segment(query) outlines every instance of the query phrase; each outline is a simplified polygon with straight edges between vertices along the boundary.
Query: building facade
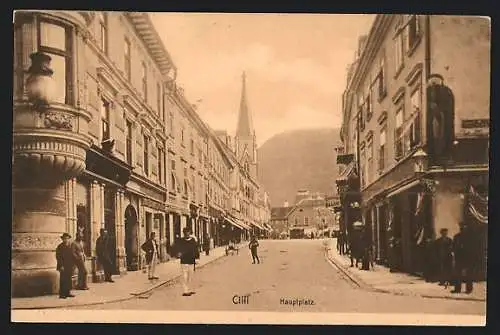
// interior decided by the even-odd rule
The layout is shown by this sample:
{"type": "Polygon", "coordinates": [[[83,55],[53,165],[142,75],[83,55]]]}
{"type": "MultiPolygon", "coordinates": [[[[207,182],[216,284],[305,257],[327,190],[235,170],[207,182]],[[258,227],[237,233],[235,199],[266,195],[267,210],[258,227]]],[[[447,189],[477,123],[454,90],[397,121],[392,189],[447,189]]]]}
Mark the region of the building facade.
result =
{"type": "Polygon", "coordinates": [[[424,257],[426,248],[442,228],[448,228],[451,236],[458,232],[460,222],[467,222],[474,226],[483,240],[481,248],[485,248],[487,209],[489,140],[490,52],[490,22],[484,18],[460,16],[392,15],[377,15],[369,34],[361,39],[357,57],[348,73],[348,80],[343,99],[343,122],[341,132],[343,147],[338,150],[337,163],[343,166],[343,172],[337,182],[342,201],[341,217],[347,233],[353,222],[360,218],[369,229],[377,260],[395,270],[421,274],[428,265],[424,257]],[[474,201],[478,202],[485,206],[473,205],[474,201]]]}
{"type": "MultiPolygon", "coordinates": [[[[129,12],[37,11],[16,12],[14,27],[13,185],[12,296],[33,296],[55,293],[58,289],[58,274],[55,268],[55,249],[63,232],[83,235],[89,275],[93,281],[102,281],[102,270],[96,260],[95,243],[101,228],[106,229],[112,238],[115,275],[137,270],[145,265],[140,247],[153,230],[159,240],[161,261],[168,261],[171,247],[185,226],[190,226],[201,244],[208,234],[212,240],[217,239],[224,214],[231,211],[232,175],[246,175],[240,161],[229,156],[219,140],[201,119],[176,82],[177,70],[146,13],[129,12]]],[[[244,219],[258,221],[247,209],[244,219]]],[[[249,167],[255,164],[254,157],[242,161],[249,167]]]]}

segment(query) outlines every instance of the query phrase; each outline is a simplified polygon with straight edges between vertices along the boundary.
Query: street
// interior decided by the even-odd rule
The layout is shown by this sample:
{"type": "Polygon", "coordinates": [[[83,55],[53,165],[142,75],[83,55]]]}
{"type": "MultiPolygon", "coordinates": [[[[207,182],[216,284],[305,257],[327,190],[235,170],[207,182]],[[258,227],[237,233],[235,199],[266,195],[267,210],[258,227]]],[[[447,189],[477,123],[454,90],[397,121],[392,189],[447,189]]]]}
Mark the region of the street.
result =
{"type": "Polygon", "coordinates": [[[229,310],[233,311],[312,312],[364,313],[419,313],[484,315],[486,307],[484,302],[437,299],[394,295],[367,291],[355,286],[343,277],[325,258],[322,240],[261,240],[259,251],[261,264],[252,264],[249,249],[241,248],[238,255],[224,257],[196,271],[193,283],[196,294],[189,297],[183,297],[180,282],[161,287],[144,296],[121,302],[85,307],[79,307],[74,309],[155,310],[187,310],[206,311],[229,310]]]}

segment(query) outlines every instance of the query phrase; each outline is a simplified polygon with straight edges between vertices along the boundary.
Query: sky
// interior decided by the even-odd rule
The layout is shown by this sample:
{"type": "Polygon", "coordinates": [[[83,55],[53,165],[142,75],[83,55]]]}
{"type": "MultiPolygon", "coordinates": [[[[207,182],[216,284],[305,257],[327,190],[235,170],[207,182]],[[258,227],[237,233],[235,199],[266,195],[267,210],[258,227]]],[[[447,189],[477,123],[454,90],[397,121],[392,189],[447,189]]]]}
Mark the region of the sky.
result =
{"type": "Polygon", "coordinates": [[[347,66],[353,61],[359,36],[368,33],[375,15],[359,14],[233,14],[201,13],[151,13],[151,18],[178,70],[177,82],[182,86],[189,101],[198,105],[198,112],[203,120],[214,130],[226,130],[233,135],[236,129],[242,82],[242,72],[246,72],[247,99],[259,146],[275,134],[290,130],[308,128],[331,128],[340,127],[342,93],[345,87],[347,66]]]}

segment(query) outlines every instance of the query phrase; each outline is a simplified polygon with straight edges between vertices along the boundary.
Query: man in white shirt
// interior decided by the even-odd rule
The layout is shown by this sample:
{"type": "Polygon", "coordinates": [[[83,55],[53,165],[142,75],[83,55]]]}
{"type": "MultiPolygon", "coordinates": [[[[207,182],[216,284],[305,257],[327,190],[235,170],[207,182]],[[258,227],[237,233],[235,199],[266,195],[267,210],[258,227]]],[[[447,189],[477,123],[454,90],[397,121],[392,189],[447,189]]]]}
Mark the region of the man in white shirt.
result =
{"type": "Polygon", "coordinates": [[[155,232],[151,232],[149,239],[140,247],[146,254],[146,261],[148,265],[148,277],[151,281],[151,279],[159,279],[159,277],[156,277],[155,274],[156,263],[158,262],[159,256],[159,250],[158,245],[155,238],[155,232]]]}

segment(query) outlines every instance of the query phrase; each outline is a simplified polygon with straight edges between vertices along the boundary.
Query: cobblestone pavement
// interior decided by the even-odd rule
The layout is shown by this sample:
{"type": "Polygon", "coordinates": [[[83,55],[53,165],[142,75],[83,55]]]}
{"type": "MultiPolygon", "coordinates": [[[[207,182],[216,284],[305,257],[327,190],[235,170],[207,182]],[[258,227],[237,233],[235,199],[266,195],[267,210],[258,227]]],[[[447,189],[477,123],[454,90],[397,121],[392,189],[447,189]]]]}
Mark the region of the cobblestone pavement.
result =
{"type": "Polygon", "coordinates": [[[363,290],[348,280],[325,259],[323,244],[321,240],[286,240],[280,241],[262,240],[260,250],[261,264],[252,264],[249,250],[243,248],[238,255],[224,257],[200,269],[195,272],[194,287],[197,293],[189,297],[183,297],[180,282],[174,282],[135,299],[121,302],[94,306],[74,308],[101,309],[172,310],[215,311],[219,310],[242,311],[268,311],[281,312],[285,311],[359,313],[424,313],[485,315],[486,302],[451,300],[442,300],[408,296],[400,296],[363,290]],[[293,299],[302,299],[300,307],[297,300],[293,306],[293,299]]]}

